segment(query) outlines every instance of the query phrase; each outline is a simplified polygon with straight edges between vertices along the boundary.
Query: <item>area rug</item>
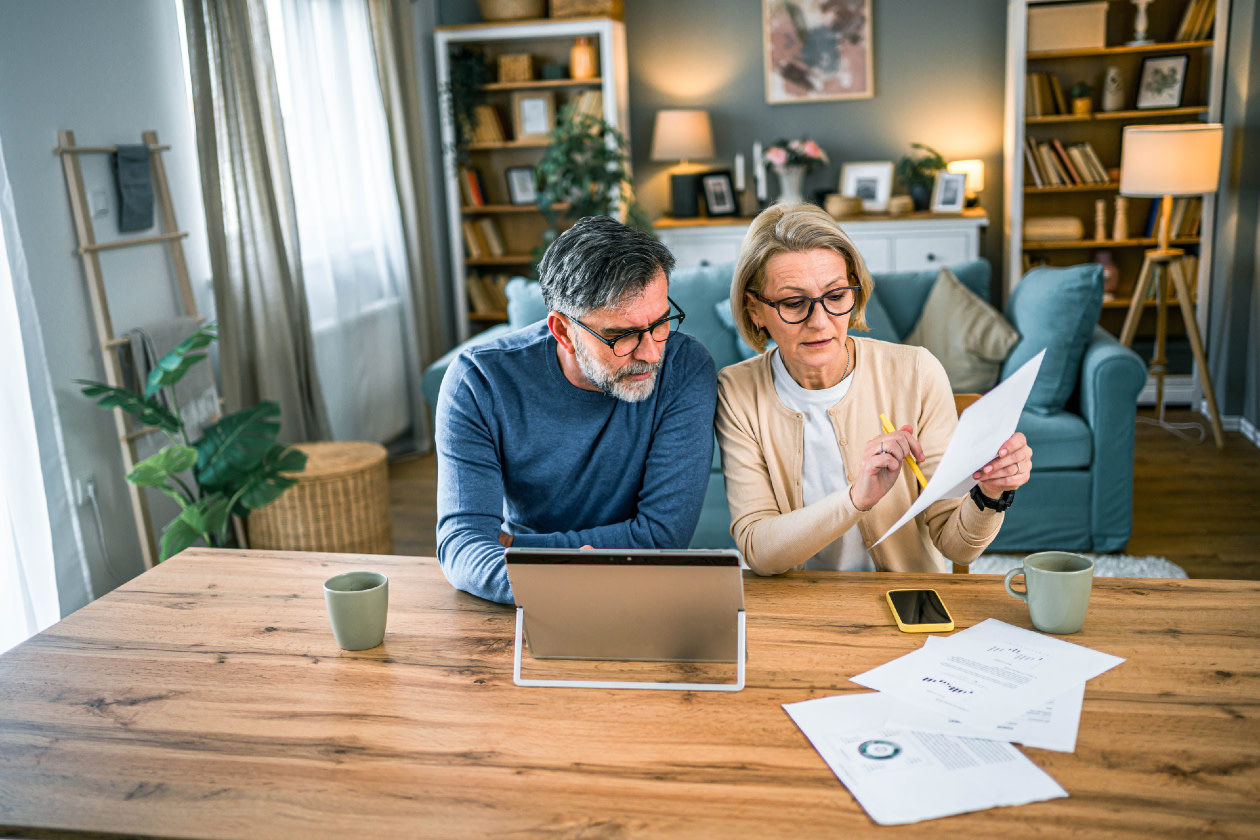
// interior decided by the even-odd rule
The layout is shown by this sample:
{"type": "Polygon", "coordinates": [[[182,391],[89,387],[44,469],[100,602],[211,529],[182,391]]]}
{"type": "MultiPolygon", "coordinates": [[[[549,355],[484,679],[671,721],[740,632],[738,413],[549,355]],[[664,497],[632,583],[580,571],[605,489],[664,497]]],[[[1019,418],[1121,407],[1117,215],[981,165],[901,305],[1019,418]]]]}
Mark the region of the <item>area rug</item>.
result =
{"type": "MultiPolygon", "coordinates": [[[[1094,562],[1094,575],[1101,577],[1167,578],[1189,578],[1184,569],[1162,557],[1154,556],[1104,555],[1081,553],[1094,562]]],[[[1025,555],[995,554],[985,554],[975,560],[970,566],[970,572],[980,574],[1004,574],[1010,569],[1022,565],[1025,555]]]]}

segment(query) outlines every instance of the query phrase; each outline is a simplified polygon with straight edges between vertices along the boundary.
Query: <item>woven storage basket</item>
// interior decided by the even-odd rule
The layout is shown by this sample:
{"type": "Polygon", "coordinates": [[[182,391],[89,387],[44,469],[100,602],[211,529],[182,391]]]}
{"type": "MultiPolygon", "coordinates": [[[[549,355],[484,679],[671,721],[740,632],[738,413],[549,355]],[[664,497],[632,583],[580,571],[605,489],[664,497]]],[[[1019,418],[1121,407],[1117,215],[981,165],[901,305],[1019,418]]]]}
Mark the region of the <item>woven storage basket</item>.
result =
{"type": "Polygon", "coordinates": [[[551,17],[560,18],[582,16],[604,16],[619,20],[623,20],[623,0],[550,0],[551,17]]]}
{"type": "Polygon", "coordinates": [[[291,475],[298,481],[275,502],[250,514],[248,523],[249,543],[252,548],[265,549],[348,553],[393,554],[386,451],[380,444],[364,442],[316,442],[296,445],[308,455],[306,470],[291,475]]]}

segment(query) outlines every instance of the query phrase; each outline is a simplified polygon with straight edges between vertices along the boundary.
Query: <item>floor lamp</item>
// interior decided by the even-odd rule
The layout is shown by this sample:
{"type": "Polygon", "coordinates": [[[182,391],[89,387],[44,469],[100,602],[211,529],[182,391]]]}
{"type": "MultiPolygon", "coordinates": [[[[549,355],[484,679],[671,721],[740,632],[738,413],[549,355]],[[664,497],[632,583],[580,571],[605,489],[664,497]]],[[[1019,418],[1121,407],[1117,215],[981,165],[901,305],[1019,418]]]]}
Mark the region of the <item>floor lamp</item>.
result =
{"type": "Polygon", "coordinates": [[[1218,448],[1224,447],[1222,426],[1202,340],[1193,307],[1190,283],[1182,268],[1183,250],[1169,247],[1172,196],[1198,196],[1215,192],[1218,186],[1222,143],[1222,125],[1194,123],[1190,124],[1151,126],[1129,126],[1124,129],[1119,192],[1123,196],[1161,198],[1157,248],[1147,251],[1134,290],[1121,335],[1121,343],[1131,347],[1152,283],[1155,291],[1156,319],[1156,344],[1148,369],[1156,380],[1156,403],[1162,425],[1164,414],[1164,379],[1167,373],[1166,344],[1168,306],[1173,295],[1181,312],[1207,403],[1212,431],[1218,448]]]}

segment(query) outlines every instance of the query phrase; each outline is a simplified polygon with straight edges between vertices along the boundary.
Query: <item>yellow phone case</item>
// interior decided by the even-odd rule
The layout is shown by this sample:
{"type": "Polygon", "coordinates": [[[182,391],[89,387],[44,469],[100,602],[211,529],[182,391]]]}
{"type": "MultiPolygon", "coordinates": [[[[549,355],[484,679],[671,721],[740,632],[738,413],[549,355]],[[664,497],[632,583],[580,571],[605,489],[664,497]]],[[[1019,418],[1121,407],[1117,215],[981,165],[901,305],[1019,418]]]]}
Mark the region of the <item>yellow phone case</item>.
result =
{"type": "Polygon", "coordinates": [[[899,589],[886,592],[886,601],[897,625],[902,632],[915,633],[949,632],[954,629],[954,623],[943,600],[934,589],[899,589]],[[893,594],[901,592],[932,593],[936,595],[945,611],[945,615],[948,621],[939,623],[907,624],[903,623],[893,601],[893,594]]]}

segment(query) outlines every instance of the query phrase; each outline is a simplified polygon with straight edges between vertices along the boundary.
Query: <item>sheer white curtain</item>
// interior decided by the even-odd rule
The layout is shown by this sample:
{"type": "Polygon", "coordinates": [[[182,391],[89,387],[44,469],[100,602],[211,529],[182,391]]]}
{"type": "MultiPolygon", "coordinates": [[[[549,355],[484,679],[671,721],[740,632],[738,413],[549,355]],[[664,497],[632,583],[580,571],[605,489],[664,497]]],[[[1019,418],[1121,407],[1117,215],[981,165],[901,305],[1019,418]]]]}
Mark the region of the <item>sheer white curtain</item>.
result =
{"type": "Polygon", "coordinates": [[[64,602],[67,612],[88,602],[90,590],[78,523],[68,505],[68,478],[55,404],[16,221],[16,213],[0,143],[0,361],[0,480],[0,653],[59,620],[64,602]],[[54,516],[59,524],[55,534],[52,523],[54,516]],[[62,563],[57,563],[57,550],[62,551],[62,563]]]}
{"type": "Polygon", "coordinates": [[[317,367],[334,438],[385,441],[399,437],[420,415],[418,355],[400,213],[390,153],[390,142],[374,58],[366,0],[267,0],[267,11],[297,213],[301,263],[305,279],[317,367]]]}

